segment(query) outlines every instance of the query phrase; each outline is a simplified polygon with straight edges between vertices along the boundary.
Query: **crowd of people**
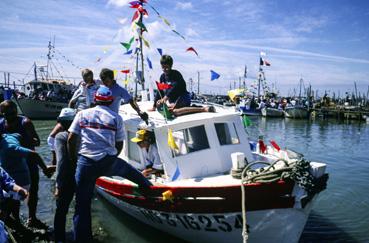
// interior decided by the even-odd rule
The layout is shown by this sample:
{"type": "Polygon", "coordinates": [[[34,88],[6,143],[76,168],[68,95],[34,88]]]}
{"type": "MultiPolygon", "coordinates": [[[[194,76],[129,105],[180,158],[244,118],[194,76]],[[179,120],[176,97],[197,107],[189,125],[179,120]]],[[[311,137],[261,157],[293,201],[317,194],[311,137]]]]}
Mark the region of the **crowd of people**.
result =
{"type": "MultiPolygon", "coordinates": [[[[52,152],[52,163],[47,166],[39,154],[35,151],[35,147],[40,145],[40,139],[31,120],[26,117],[17,114],[16,104],[10,100],[3,101],[0,105],[1,118],[0,119],[0,195],[1,207],[0,222],[4,222],[5,226],[14,227],[17,231],[27,232],[28,228],[48,229],[49,227],[36,217],[38,197],[39,179],[39,167],[47,178],[50,178],[56,170],[56,184],[55,188],[56,206],[54,221],[54,242],[65,242],[66,217],[72,200],[75,198],[75,211],[73,219],[73,237],[75,242],[92,242],[91,221],[91,203],[96,179],[102,175],[108,176],[117,175],[128,179],[138,184],[143,194],[150,193],[151,182],[147,179],[152,175],[161,175],[163,171],[163,166],[156,146],[154,132],[137,128],[138,130],[135,137],[130,140],[138,145],[145,167],[144,171],[139,171],[118,156],[122,149],[125,136],[122,117],[118,113],[120,105],[129,103],[143,121],[148,122],[149,117],[147,112],[142,111],[128,91],[116,82],[113,70],[103,68],[100,73],[100,80],[95,80],[92,71],[86,68],[82,72],[83,80],[69,102],[69,107],[62,109],[55,125],[47,140],[49,146],[52,152]],[[19,217],[19,211],[20,201],[26,199],[29,212],[27,224],[23,225],[19,217]]],[[[166,89],[159,89],[152,108],[148,112],[160,109],[165,104],[174,116],[190,113],[203,112],[214,112],[214,107],[191,107],[191,98],[186,88],[186,84],[179,71],[172,69],[173,59],[167,55],[162,55],[161,62],[163,73],[160,78],[160,83],[168,85],[166,89]]],[[[4,224],[0,223],[0,232],[4,233],[4,224]]]]}

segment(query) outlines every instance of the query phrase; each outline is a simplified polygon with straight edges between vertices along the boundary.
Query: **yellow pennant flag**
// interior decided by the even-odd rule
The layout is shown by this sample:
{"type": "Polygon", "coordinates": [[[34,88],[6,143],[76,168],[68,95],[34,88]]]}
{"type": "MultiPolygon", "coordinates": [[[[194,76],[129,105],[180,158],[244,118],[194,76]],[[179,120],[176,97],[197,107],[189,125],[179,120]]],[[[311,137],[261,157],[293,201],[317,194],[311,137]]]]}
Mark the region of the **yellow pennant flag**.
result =
{"type": "Polygon", "coordinates": [[[172,130],[173,129],[168,129],[168,145],[171,149],[176,150],[174,149],[178,150],[178,147],[175,142],[173,137],[172,130]]]}
{"type": "Polygon", "coordinates": [[[115,80],[117,77],[117,70],[113,70],[115,80]]]}
{"type": "Polygon", "coordinates": [[[124,84],[127,85],[128,85],[129,80],[127,78],[125,81],[124,79],[124,84]]]}
{"type": "Polygon", "coordinates": [[[150,48],[149,42],[146,40],[142,38],[142,39],[144,43],[147,48],[150,48]]]}
{"type": "Polygon", "coordinates": [[[171,26],[171,25],[168,20],[163,17],[162,18],[162,19],[165,23],[166,24],[169,26],[171,26]]]}

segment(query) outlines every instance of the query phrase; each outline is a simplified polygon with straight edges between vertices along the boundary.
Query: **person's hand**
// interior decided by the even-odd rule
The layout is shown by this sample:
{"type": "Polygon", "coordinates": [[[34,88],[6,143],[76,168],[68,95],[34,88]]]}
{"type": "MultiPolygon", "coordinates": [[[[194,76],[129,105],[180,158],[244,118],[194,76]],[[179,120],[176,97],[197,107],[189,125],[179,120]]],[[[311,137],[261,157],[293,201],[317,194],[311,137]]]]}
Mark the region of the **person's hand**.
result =
{"type": "Polygon", "coordinates": [[[144,177],[149,177],[151,173],[152,174],[153,173],[153,169],[152,168],[148,168],[144,170],[143,169],[142,173],[144,177]]]}
{"type": "Polygon", "coordinates": [[[50,165],[52,166],[47,166],[46,169],[43,170],[43,172],[46,177],[51,178],[51,177],[54,173],[56,169],[56,166],[50,165]]]}
{"type": "Polygon", "coordinates": [[[28,191],[25,189],[21,187],[20,186],[18,190],[17,191],[17,192],[19,195],[21,200],[24,200],[28,195],[28,191]]]}
{"type": "Polygon", "coordinates": [[[148,114],[145,112],[140,111],[139,114],[140,118],[147,123],[145,124],[148,124],[148,114]]]}

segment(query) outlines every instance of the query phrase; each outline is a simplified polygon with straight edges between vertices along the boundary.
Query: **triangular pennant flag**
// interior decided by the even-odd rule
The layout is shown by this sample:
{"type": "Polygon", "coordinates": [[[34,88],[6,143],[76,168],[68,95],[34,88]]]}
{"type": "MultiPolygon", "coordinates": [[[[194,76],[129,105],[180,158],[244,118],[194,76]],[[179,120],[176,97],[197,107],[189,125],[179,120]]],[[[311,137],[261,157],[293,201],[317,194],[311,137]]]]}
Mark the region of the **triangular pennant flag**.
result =
{"type": "Polygon", "coordinates": [[[278,145],[274,140],[270,140],[270,144],[278,151],[282,150],[281,149],[278,145]]]}
{"type": "Polygon", "coordinates": [[[130,50],[125,53],[124,54],[124,55],[128,55],[132,54],[132,50],[130,50]]]}
{"type": "Polygon", "coordinates": [[[144,43],[147,48],[150,48],[149,42],[145,39],[142,37],[142,39],[144,43]]]}
{"type": "Polygon", "coordinates": [[[124,70],[122,70],[119,72],[126,74],[130,73],[130,70],[128,69],[124,70]]]}
{"type": "Polygon", "coordinates": [[[152,64],[152,63],[148,57],[145,59],[147,59],[148,65],[150,69],[153,69],[152,64]]]}
{"type": "Polygon", "coordinates": [[[160,56],[162,56],[162,49],[161,48],[157,48],[158,53],[159,51],[160,56]]]}
{"type": "Polygon", "coordinates": [[[267,146],[264,144],[263,140],[260,139],[259,142],[259,148],[260,152],[264,154],[264,152],[265,154],[267,150],[267,146]]]}
{"type": "Polygon", "coordinates": [[[137,5],[138,4],[139,6],[140,2],[141,1],[132,1],[128,3],[133,6],[133,5],[137,5]]]}
{"type": "Polygon", "coordinates": [[[159,15],[159,16],[163,21],[163,22],[169,26],[171,26],[170,22],[166,19],[163,17],[159,15]]]}
{"type": "Polygon", "coordinates": [[[180,34],[180,33],[175,30],[172,30],[173,32],[185,40],[185,37],[180,34]]]}
{"type": "Polygon", "coordinates": [[[128,85],[129,80],[127,78],[125,81],[124,79],[124,84],[127,85],[128,85]]]}
{"type": "Polygon", "coordinates": [[[260,58],[260,66],[271,66],[271,64],[263,58],[261,56],[260,58]]]}
{"type": "Polygon", "coordinates": [[[121,42],[120,44],[124,47],[125,47],[127,51],[130,49],[131,45],[131,43],[127,43],[121,42]]]}
{"type": "Polygon", "coordinates": [[[140,27],[142,30],[147,32],[147,28],[146,27],[143,23],[139,21],[140,22],[136,22],[136,25],[140,27]]]}
{"type": "Polygon", "coordinates": [[[179,178],[180,174],[180,170],[179,169],[178,164],[176,164],[176,169],[172,177],[171,176],[171,181],[174,181],[179,178]]]}
{"type": "Polygon", "coordinates": [[[161,17],[159,12],[153,7],[150,5],[149,5],[156,13],[159,17],[161,17]]]}
{"type": "Polygon", "coordinates": [[[140,15],[139,11],[135,11],[135,12],[132,18],[131,22],[133,22],[137,19],[138,19],[140,15]]]}
{"type": "Polygon", "coordinates": [[[137,9],[138,9],[138,10],[144,17],[148,17],[148,13],[146,9],[145,10],[141,4],[137,9]]]}
{"type": "Polygon", "coordinates": [[[198,57],[198,54],[196,50],[192,47],[190,47],[185,50],[187,51],[191,51],[194,52],[198,57]]]}
{"type": "Polygon", "coordinates": [[[134,40],[134,36],[133,38],[132,36],[129,42],[129,44],[132,44],[134,40]]]}
{"type": "Polygon", "coordinates": [[[134,53],[137,54],[140,50],[140,48],[136,47],[134,53]]]}
{"type": "Polygon", "coordinates": [[[117,70],[113,70],[114,75],[114,79],[118,78],[117,77],[118,70],[117,72],[117,70]]]}
{"type": "Polygon", "coordinates": [[[158,90],[164,90],[172,88],[173,86],[169,84],[165,83],[160,83],[157,81],[155,81],[157,86],[158,90]]]}
{"type": "Polygon", "coordinates": [[[251,120],[246,116],[248,115],[243,114],[242,119],[244,127],[247,127],[251,125],[251,120]]]}
{"type": "Polygon", "coordinates": [[[134,4],[129,7],[132,8],[136,8],[136,9],[140,7],[141,6],[138,2],[137,4],[134,4]]]}
{"type": "Polygon", "coordinates": [[[166,120],[171,120],[173,119],[173,115],[172,114],[169,110],[167,105],[166,104],[162,104],[159,108],[158,106],[158,109],[157,109],[161,115],[163,115],[166,120]]]}
{"type": "Polygon", "coordinates": [[[178,150],[178,146],[177,146],[173,137],[172,130],[173,129],[168,129],[168,146],[173,150],[178,150]]]}
{"type": "Polygon", "coordinates": [[[219,78],[220,76],[221,75],[212,70],[210,70],[211,74],[211,81],[212,81],[219,78]]]}

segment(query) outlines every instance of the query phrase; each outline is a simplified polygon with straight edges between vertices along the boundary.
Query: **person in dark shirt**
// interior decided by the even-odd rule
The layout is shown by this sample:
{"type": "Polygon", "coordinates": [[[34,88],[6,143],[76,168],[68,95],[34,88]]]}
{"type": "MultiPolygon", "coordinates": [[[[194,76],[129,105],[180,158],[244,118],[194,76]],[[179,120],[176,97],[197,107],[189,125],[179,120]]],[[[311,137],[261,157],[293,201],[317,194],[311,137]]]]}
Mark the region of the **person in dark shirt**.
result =
{"type": "MultiPolygon", "coordinates": [[[[24,116],[18,115],[17,110],[17,106],[12,100],[6,100],[0,103],[0,113],[4,116],[0,120],[0,133],[19,133],[21,137],[22,146],[35,151],[35,147],[40,145],[40,139],[31,120],[24,116]]],[[[29,215],[27,225],[30,227],[42,229],[47,229],[48,227],[45,223],[41,222],[36,216],[38,199],[39,170],[37,161],[35,161],[35,156],[31,156],[27,158],[27,162],[29,169],[31,180],[28,203],[29,215]]]]}
{"type": "Polygon", "coordinates": [[[191,97],[190,93],[186,90],[186,83],[182,76],[180,72],[172,68],[173,64],[173,60],[171,56],[167,55],[163,55],[160,60],[161,65],[163,73],[160,77],[160,83],[158,83],[158,92],[156,95],[152,109],[149,109],[149,111],[154,111],[158,108],[162,106],[162,104],[167,104],[170,112],[177,116],[193,113],[202,112],[215,112],[215,108],[213,106],[205,107],[191,107],[191,97]],[[166,87],[159,87],[165,85],[166,83],[166,87]]]}
{"type": "Polygon", "coordinates": [[[160,62],[162,67],[163,73],[160,77],[160,84],[166,84],[170,85],[170,88],[162,90],[159,90],[155,98],[154,106],[153,107],[153,111],[158,106],[164,103],[169,102],[168,108],[171,109],[186,107],[190,106],[191,102],[191,98],[189,93],[186,88],[186,83],[182,76],[180,72],[174,69],[172,69],[173,61],[172,57],[168,55],[162,55],[160,62]]]}

